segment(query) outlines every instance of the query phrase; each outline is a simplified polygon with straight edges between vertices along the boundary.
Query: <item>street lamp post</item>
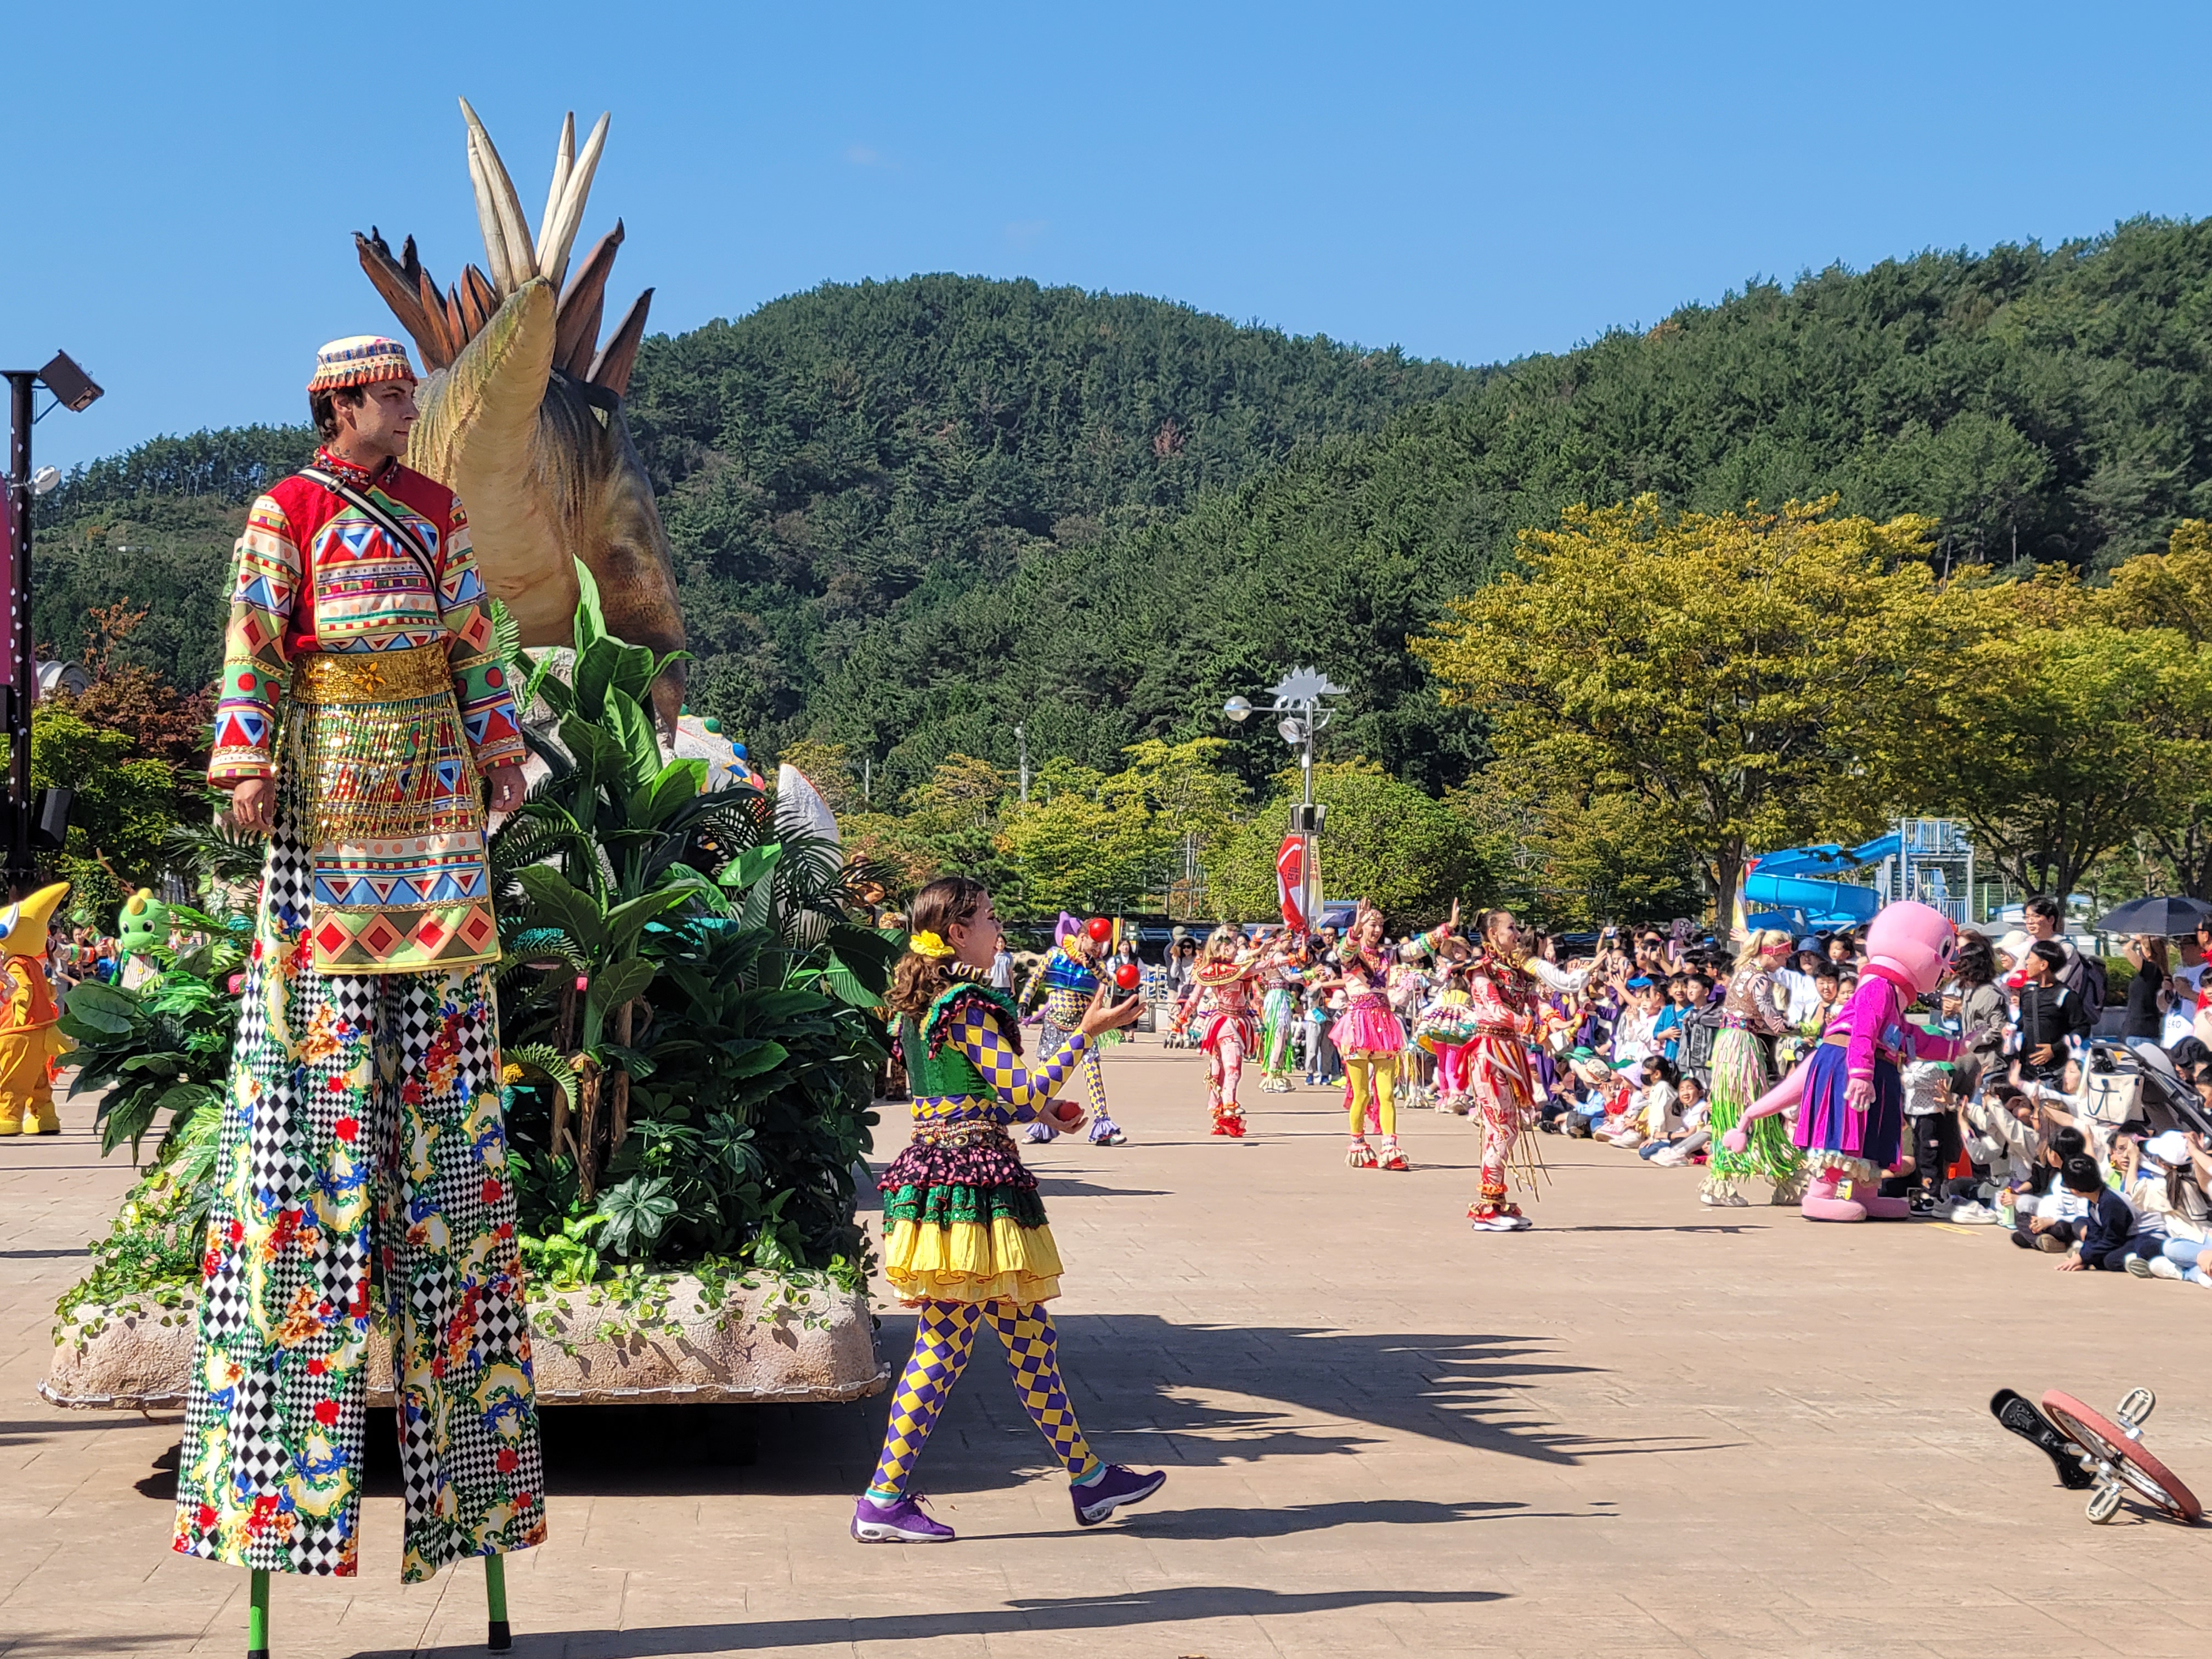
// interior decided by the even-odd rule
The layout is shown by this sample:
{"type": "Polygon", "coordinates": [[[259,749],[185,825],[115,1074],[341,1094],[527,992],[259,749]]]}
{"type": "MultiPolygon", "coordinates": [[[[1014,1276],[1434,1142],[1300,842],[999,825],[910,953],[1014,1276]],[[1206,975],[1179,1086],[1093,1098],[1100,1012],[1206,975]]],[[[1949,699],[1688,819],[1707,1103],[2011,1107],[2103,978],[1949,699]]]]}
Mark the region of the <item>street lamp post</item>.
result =
{"type": "Polygon", "coordinates": [[[1299,753],[1303,787],[1301,805],[1294,810],[1291,833],[1299,839],[1302,872],[1301,908],[1310,924],[1318,923],[1320,879],[1314,844],[1326,809],[1317,809],[1314,799],[1313,773],[1316,733],[1332,720],[1333,712],[1323,707],[1323,699],[1345,695],[1345,690],[1316,670],[1301,666],[1291,671],[1270,690],[1273,701],[1263,710],[1241,696],[1231,696],[1222,708],[1227,719],[1241,724],[1256,711],[1280,715],[1276,730],[1284,741],[1299,753]]]}
{"type": "Polygon", "coordinates": [[[9,746],[8,823],[4,830],[7,880],[12,896],[21,896],[31,878],[30,837],[34,804],[31,779],[31,712],[36,696],[37,666],[31,618],[32,503],[59,481],[53,469],[32,469],[32,428],[56,405],[80,412],[103,393],[66,354],[58,352],[43,368],[0,371],[9,385],[11,420],[10,463],[6,487],[6,512],[0,514],[0,552],[4,555],[9,592],[4,621],[0,625],[8,679],[1,690],[9,746]],[[45,411],[33,413],[35,387],[43,384],[57,400],[45,411]]]}

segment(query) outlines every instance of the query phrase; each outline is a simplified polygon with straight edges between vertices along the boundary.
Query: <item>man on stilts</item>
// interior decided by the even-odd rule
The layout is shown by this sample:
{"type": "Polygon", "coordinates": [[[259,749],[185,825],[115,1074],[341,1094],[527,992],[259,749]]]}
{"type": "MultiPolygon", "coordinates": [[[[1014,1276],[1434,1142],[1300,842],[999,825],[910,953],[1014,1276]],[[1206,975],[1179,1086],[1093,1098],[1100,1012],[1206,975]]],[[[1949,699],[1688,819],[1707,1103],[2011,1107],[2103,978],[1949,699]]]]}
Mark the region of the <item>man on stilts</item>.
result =
{"type": "Polygon", "coordinates": [[[447,489],[399,464],[416,413],[412,365],[398,342],[362,336],[325,347],[308,391],[322,445],[313,465],[256,501],[237,550],[210,781],[231,790],[234,821],[270,836],[222,1136],[179,1480],[174,1549],[254,1570],[258,1622],[269,1571],[348,1576],[355,1573],[371,1310],[381,1305],[393,1346],[405,1534],[403,1577],[412,1583],[465,1556],[489,1557],[495,1640],[506,1635],[497,1558],[544,1537],[544,1477],[501,1098],[501,1053],[491,972],[501,954],[486,863],[484,781],[495,811],[521,803],[523,744],[459,503],[447,489]]]}

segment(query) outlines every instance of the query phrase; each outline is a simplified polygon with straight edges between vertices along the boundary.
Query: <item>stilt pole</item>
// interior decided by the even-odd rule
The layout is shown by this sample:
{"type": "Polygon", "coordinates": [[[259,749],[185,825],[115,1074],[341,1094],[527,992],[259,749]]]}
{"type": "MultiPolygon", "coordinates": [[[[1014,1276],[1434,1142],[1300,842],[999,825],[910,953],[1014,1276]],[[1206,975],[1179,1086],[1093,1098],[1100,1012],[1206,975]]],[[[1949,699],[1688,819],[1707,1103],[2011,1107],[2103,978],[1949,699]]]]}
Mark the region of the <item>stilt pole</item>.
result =
{"type": "Polygon", "coordinates": [[[497,1653],[511,1650],[512,1641],[507,1613],[502,1557],[497,1553],[484,1557],[489,1614],[488,1649],[497,1653]]]}
{"type": "Polygon", "coordinates": [[[270,1575],[266,1570],[252,1570],[251,1575],[248,1617],[248,1659],[270,1659],[269,1621],[270,1575]]]}

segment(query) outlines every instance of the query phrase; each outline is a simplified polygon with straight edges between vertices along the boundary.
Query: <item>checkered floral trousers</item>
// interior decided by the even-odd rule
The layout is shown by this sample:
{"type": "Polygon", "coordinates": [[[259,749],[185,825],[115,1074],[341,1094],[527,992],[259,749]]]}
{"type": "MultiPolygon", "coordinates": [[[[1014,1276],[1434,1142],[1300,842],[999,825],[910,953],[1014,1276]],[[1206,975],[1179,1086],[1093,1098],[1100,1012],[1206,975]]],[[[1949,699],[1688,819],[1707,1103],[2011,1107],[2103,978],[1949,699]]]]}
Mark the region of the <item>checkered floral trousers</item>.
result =
{"type": "Polygon", "coordinates": [[[495,1002],[488,969],[374,976],[318,975],[308,964],[309,856],[282,805],[268,856],[222,1131],[179,1473],[175,1550],[257,1570],[350,1576],[356,1569],[369,1327],[380,1310],[392,1340],[404,1508],[404,1579],[419,1582],[459,1558],[527,1548],[544,1537],[544,1478],[512,1190],[507,1187],[495,1002]]]}

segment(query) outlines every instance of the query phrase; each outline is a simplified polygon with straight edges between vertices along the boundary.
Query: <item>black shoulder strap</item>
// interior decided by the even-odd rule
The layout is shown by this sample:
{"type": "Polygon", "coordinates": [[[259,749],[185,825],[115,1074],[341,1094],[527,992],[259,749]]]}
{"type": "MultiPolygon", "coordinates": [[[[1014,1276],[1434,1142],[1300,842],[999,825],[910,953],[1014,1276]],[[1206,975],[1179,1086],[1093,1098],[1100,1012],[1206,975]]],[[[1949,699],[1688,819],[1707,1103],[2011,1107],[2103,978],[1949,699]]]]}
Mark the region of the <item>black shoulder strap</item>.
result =
{"type": "Polygon", "coordinates": [[[434,600],[442,612],[442,592],[434,557],[413,530],[369,496],[331,474],[313,467],[303,468],[297,475],[332,492],[368,517],[396,542],[413,559],[428,583],[434,600]]]}

